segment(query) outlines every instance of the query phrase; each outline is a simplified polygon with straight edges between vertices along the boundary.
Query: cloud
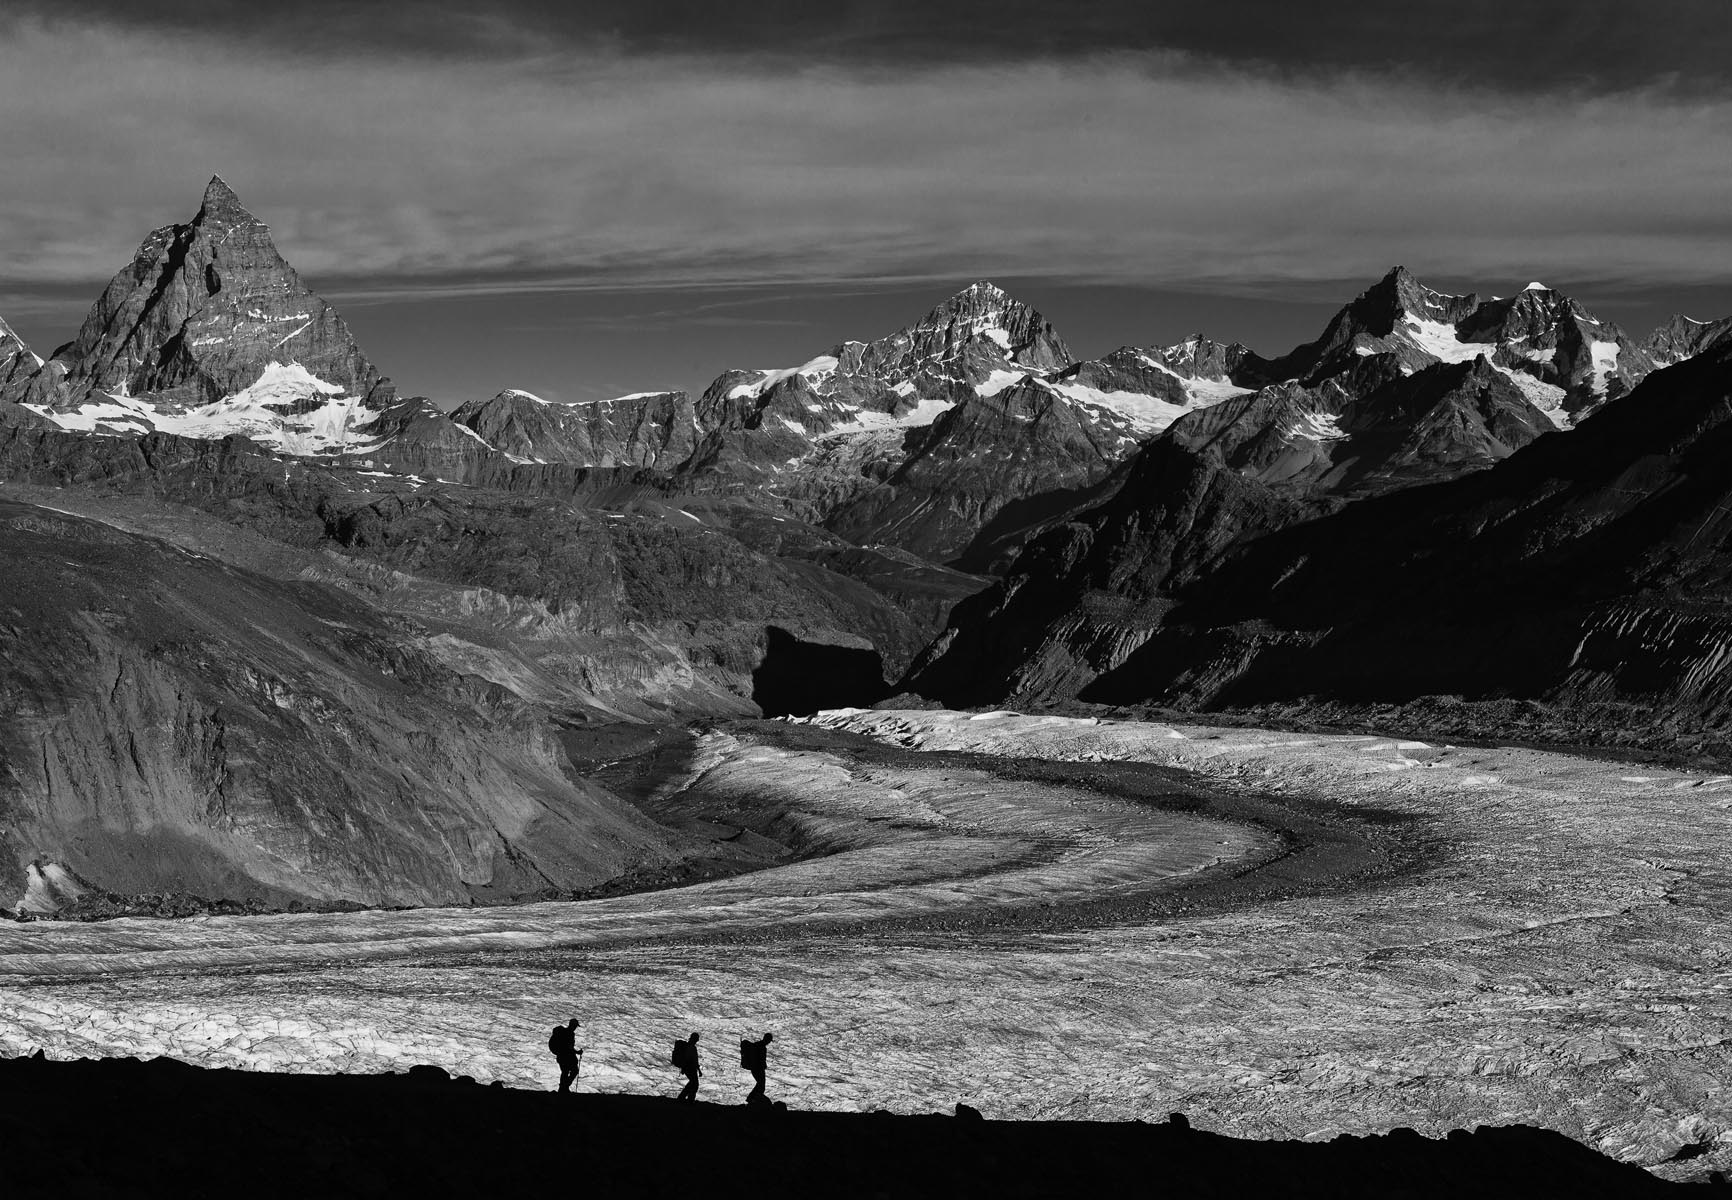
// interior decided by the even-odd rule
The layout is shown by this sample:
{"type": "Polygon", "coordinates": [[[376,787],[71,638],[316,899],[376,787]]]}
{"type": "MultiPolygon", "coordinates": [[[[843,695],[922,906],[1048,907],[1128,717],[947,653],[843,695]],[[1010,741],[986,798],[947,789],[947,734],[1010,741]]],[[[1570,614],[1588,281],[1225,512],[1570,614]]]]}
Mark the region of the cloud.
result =
{"type": "Polygon", "coordinates": [[[996,0],[987,10],[976,0],[849,0],[816,6],[808,0],[757,0],[747,5],[690,0],[525,0],[416,0],[409,20],[401,0],[274,0],[270,5],[240,5],[222,0],[9,0],[8,10],[62,26],[96,23],[181,36],[213,37],[285,57],[345,57],[358,63],[412,55],[460,60],[509,59],[538,48],[546,52],[721,55],[766,66],[802,61],[853,64],[1027,62],[1119,52],[1178,51],[1225,63],[1302,74],[1381,68],[1420,78],[1475,82],[1524,93],[1571,85],[1613,90],[1658,84],[1725,91],[1732,57],[1732,27],[1724,19],[1724,0],[1416,0],[1330,0],[1320,5],[1261,0],[1093,0],[1059,8],[1044,0],[996,0]]]}
{"type": "Polygon", "coordinates": [[[221,172],[276,233],[280,249],[319,287],[361,294],[871,280],[953,280],[1011,276],[1251,291],[1374,276],[1399,260],[1423,273],[1501,281],[1548,275],[1629,285],[1701,282],[1732,273],[1732,102],[1653,89],[1606,96],[1505,94],[1352,72],[1330,80],[1233,71],[1174,54],[1120,54],[1069,60],[886,67],[559,50],[500,59],[281,57],[256,43],[104,27],[23,23],[0,40],[0,278],[13,290],[104,279],[124,263],[148,228],[190,216],[206,176],[221,172]]]}

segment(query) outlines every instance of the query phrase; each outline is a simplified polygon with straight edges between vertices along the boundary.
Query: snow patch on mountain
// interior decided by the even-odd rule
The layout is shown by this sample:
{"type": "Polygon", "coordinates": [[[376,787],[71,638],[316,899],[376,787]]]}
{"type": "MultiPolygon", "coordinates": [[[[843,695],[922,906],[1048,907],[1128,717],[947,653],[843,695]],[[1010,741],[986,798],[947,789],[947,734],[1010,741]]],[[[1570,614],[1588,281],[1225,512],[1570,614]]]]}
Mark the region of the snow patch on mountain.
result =
{"type": "Polygon", "coordinates": [[[241,407],[263,406],[275,404],[291,404],[315,394],[342,395],[344,388],[321,379],[314,375],[298,362],[285,364],[271,361],[252,385],[219,404],[228,403],[241,407]]]}
{"type": "Polygon", "coordinates": [[[1566,430],[1573,427],[1573,420],[1564,406],[1567,394],[1564,388],[1541,380],[1522,371],[1496,366],[1497,370],[1502,374],[1522,393],[1526,399],[1543,413],[1557,430],[1566,430]]]}
{"type": "Polygon", "coordinates": [[[1350,435],[1341,429],[1338,418],[1334,413],[1306,413],[1297,421],[1291,430],[1289,436],[1301,437],[1316,441],[1337,441],[1347,439],[1350,435]]]}
{"type": "Polygon", "coordinates": [[[1127,391],[1103,391],[1080,384],[1040,381],[1042,385],[1070,400],[1098,406],[1125,419],[1138,435],[1152,435],[1163,431],[1180,417],[1191,411],[1194,406],[1177,404],[1144,394],[1127,391]]]}
{"type": "Polygon", "coordinates": [[[734,399],[757,397],[774,385],[795,375],[801,375],[811,378],[820,378],[836,371],[839,361],[834,355],[821,355],[797,367],[761,371],[759,380],[737,385],[728,391],[728,397],[734,399]]]}
{"type": "Polygon", "coordinates": [[[993,369],[987,379],[975,386],[976,393],[983,397],[990,397],[1030,377],[1027,372],[999,369],[993,369]]]}
{"type": "MultiPolygon", "coordinates": [[[[929,425],[955,406],[955,402],[943,399],[922,398],[913,408],[899,415],[848,406],[852,410],[852,416],[834,425],[826,432],[817,436],[824,437],[875,432],[880,430],[914,428],[929,425]]],[[[803,428],[790,422],[790,427],[800,432],[806,432],[803,428]]]]}
{"type": "Polygon", "coordinates": [[[1598,395],[1606,395],[1610,376],[1617,371],[1621,347],[1615,342],[1595,340],[1590,343],[1593,376],[1590,386],[1593,392],[1598,395]]]}
{"type": "MultiPolygon", "coordinates": [[[[1482,356],[1490,360],[1497,347],[1491,343],[1461,342],[1454,327],[1444,322],[1431,321],[1408,314],[1404,319],[1402,332],[1422,351],[1447,363],[1470,363],[1482,356]]],[[[1544,381],[1524,371],[1491,363],[1494,369],[1504,376],[1560,430],[1572,428],[1572,421],[1564,406],[1567,394],[1564,388],[1544,381]]],[[[1538,366],[1548,364],[1555,358],[1556,348],[1537,349],[1529,348],[1515,351],[1538,366]]],[[[1618,348],[1615,343],[1594,343],[1609,347],[1614,361],[1618,348]]],[[[1537,283],[1524,290],[1550,291],[1537,283]]],[[[1597,390],[1604,395],[1605,385],[1602,376],[1597,390]]],[[[1359,353],[1371,353],[1363,347],[1357,347],[1359,353]]]]}
{"type": "Polygon", "coordinates": [[[1454,326],[1447,323],[1429,320],[1408,313],[1404,318],[1402,331],[1422,351],[1445,362],[1454,363],[1472,363],[1476,357],[1487,354],[1493,348],[1483,343],[1467,343],[1460,341],[1454,326]]]}
{"type": "Polygon", "coordinates": [[[364,406],[364,397],[346,397],[344,388],[317,377],[300,364],[271,361],[252,385],[217,402],[182,412],[159,408],[143,399],[130,397],[124,384],[72,410],[58,411],[40,403],[25,406],[69,430],[101,434],[134,434],[152,431],[213,441],[238,435],[290,455],[307,456],[371,452],[388,440],[364,431],[379,415],[364,406]],[[323,402],[301,413],[293,410],[321,397],[323,402]]]}

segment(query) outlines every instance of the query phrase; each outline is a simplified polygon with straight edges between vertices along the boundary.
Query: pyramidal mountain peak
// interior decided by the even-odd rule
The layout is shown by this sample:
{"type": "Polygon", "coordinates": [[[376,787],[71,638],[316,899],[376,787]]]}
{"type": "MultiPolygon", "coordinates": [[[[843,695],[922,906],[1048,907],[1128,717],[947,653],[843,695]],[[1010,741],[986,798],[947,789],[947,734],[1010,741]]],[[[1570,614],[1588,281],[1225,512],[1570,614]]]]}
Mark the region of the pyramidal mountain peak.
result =
{"type": "MultiPolygon", "coordinates": [[[[263,447],[293,455],[344,455],[378,451],[409,424],[443,420],[426,400],[401,400],[356,342],[338,312],[305,284],[274,246],[268,228],[251,213],[220,175],[211,177],[193,219],[153,230],[93,305],[77,335],[44,363],[31,356],[29,371],[20,370],[18,358],[0,379],[0,401],[13,401],[66,429],[109,436],[158,432],[205,439],[242,435],[263,447]]],[[[468,436],[453,425],[449,435],[460,442],[468,436]]]]}
{"type": "Polygon", "coordinates": [[[231,186],[219,175],[213,175],[207,184],[202,197],[198,217],[194,219],[201,222],[214,217],[218,217],[234,221],[244,220],[257,222],[258,218],[247,209],[231,186]]]}

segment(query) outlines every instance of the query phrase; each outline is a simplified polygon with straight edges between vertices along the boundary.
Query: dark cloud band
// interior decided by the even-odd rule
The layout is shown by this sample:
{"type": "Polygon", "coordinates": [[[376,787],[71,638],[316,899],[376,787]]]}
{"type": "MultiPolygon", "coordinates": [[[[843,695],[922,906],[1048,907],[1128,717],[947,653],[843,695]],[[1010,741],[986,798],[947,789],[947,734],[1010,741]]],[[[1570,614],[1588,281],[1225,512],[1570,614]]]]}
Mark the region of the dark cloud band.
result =
{"type": "Polygon", "coordinates": [[[1107,0],[1060,6],[1045,0],[845,0],[823,4],[789,0],[728,4],[705,0],[499,0],[486,4],[452,0],[284,0],[268,5],[238,5],[226,0],[15,0],[8,8],[21,16],[62,23],[95,23],[223,37],[299,57],[419,54],[471,59],[614,49],[623,53],[721,56],[747,65],[780,60],[866,66],[1030,61],[1117,53],[1176,52],[1249,69],[1304,75],[1364,70],[1522,93],[1562,89],[1613,90],[1661,85],[1687,91],[1720,91],[1732,86],[1732,27],[1723,0],[1412,0],[1341,0],[1304,4],[1283,0],[1107,0]]]}

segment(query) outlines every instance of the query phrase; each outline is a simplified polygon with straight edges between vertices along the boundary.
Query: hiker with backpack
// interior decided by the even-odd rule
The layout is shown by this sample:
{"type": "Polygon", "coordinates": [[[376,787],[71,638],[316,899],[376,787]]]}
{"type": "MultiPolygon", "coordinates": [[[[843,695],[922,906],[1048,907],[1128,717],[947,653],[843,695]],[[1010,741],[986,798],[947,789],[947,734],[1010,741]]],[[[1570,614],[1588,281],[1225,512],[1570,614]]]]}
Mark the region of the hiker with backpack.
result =
{"type": "Polygon", "coordinates": [[[685,1074],[687,1082],[677,1097],[680,1101],[695,1102],[701,1072],[698,1053],[699,1033],[694,1031],[687,1040],[674,1042],[671,1062],[685,1074]]]}
{"type": "Polygon", "coordinates": [[[560,1077],[557,1091],[567,1094],[579,1073],[583,1051],[575,1046],[575,1032],[580,1023],[576,1017],[570,1019],[566,1025],[553,1027],[547,1046],[560,1067],[560,1077]]]}
{"type": "Polygon", "coordinates": [[[758,1041],[742,1039],[740,1044],[741,1066],[749,1071],[755,1080],[755,1085],[745,1100],[748,1105],[768,1102],[766,1094],[767,1048],[774,1036],[768,1032],[758,1041]]]}

